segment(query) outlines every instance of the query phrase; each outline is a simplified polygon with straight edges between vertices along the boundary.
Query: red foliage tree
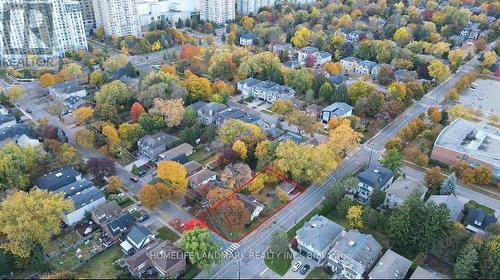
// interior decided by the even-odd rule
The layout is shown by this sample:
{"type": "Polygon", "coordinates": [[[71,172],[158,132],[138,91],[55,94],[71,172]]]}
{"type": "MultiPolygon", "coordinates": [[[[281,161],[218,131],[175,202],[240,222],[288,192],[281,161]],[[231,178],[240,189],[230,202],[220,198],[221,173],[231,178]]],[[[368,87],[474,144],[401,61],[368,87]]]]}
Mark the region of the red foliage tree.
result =
{"type": "Polygon", "coordinates": [[[426,21],[430,21],[431,20],[434,13],[434,10],[429,9],[425,9],[421,14],[422,18],[426,21]]]}
{"type": "Polygon", "coordinates": [[[191,61],[194,57],[200,55],[201,53],[201,48],[189,44],[185,44],[181,49],[179,54],[179,58],[184,59],[191,61]]]}
{"type": "Polygon", "coordinates": [[[246,224],[250,222],[250,213],[246,208],[243,202],[237,199],[233,197],[223,202],[217,209],[217,213],[219,213],[222,222],[225,227],[232,231],[237,230],[241,230],[246,224]]]}
{"type": "Polygon", "coordinates": [[[316,56],[313,54],[311,53],[307,55],[306,60],[306,67],[313,67],[315,65],[316,61],[316,56]]]}
{"type": "Polygon", "coordinates": [[[133,123],[136,123],[138,120],[141,114],[145,112],[145,110],[141,104],[136,102],[132,105],[130,112],[131,119],[133,123]]]}
{"type": "Polygon", "coordinates": [[[487,45],[486,41],[482,38],[477,39],[479,40],[474,41],[474,45],[476,48],[477,52],[479,52],[485,50],[487,45]]]}
{"type": "Polygon", "coordinates": [[[224,168],[225,166],[229,164],[238,162],[241,158],[240,154],[229,148],[225,150],[224,151],[218,158],[216,163],[220,168],[224,168]]]}
{"type": "Polygon", "coordinates": [[[44,124],[46,125],[40,125],[38,128],[38,132],[39,136],[43,139],[56,139],[59,128],[56,126],[48,124],[44,124]]]}
{"type": "Polygon", "coordinates": [[[196,219],[191,219],[184,223],[183,230],[184,231],[188,231],[193,229],[197,227],[202,228],[206,228],[207,226],[203,221],[196,219]]]}
{"type": "Polygon", "coordinates": [[[94,178],[98,180],[102,180],[104,177],[108,177],[116,175],[116,169],[114,160],[110,158],[90,158],[87,163],[88,171],[92,174],[94,178]]]}

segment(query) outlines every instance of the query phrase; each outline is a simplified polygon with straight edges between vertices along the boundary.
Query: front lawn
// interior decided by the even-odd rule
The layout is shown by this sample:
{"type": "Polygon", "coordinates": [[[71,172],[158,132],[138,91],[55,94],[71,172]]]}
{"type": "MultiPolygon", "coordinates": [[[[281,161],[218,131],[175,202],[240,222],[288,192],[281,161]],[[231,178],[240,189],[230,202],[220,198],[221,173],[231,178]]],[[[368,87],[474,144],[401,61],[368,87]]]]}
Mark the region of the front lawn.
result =
{"type": "Polygon", "coordinates": [[[177,241],[180,237],[174,232],[170,229],[168,227],[164,226],[165,227],[162,227],[157,230],[158,234],[157,233],[157,238],[164,240],[168,240],[172,242],[173,242],[177,241]]]}
{"type": "Polygon", "coordinates": [[[178,277],[178,279],[193,279],[201,272],[199,268],[188,260],[187,259],[186,270],[183,274],[178,277]]]}
{"type": "Polygon", "coordinates": [[[96,279],[115,279],[121,274],[121,270],[113,263],[117,260],[122,257],[122,252],[119,245],[115,245],[101,253],[88,262],[76,271],[80,274],[85,278],[96,279]]]}
{"type": "Polygon", "coordinates": [[[281,276],[282,276],[287,272],[291,265],[292,259],[293,259],[292,254],[288,252],[287,254],[277,253],[273,253],[268,250],[265,257],[265,262],[266,266],[281,276]]]}
{"type": "Polygon", "coordinates": [[[305,279],[331,279],[333,274],[331,270],[327,267],[320,266],[316,267],[309,273],[305,279]]]}
{"type": "Polygon", "coordinates": [[[202,162],[206,159],[210,157],[213,153],[212,152],[208,152],[202,147],[201,147],[194,152],[194,153],[187,157],[191,161],[197,161],[201,163],[202,162]]]}

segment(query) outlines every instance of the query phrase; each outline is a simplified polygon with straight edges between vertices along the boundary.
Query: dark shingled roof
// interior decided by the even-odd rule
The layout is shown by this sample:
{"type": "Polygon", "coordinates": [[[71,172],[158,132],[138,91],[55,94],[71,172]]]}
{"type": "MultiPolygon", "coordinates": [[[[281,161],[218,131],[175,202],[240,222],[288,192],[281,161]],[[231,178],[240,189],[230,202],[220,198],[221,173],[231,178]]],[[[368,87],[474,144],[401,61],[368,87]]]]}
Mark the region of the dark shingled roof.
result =
{"type": "Polygon", "coordinates": [[[51,172],[34,180],[34,184],[40,189],[42,189],[50,191],[54,191],[58,189],[74,182],[77,180],[76,177],[82,175],[71,166],[66,166],[61,169],[51,172]]]}
{"type": "Polygon", "coordinates": [[[363,183],[369,186],[373,187],[377,187],[379,188],[385,185],[390,179],[394,177],[394,172],[380,165],[376,164],[371,164],[362,172],[358,175],[358,180],[363,183]]]}

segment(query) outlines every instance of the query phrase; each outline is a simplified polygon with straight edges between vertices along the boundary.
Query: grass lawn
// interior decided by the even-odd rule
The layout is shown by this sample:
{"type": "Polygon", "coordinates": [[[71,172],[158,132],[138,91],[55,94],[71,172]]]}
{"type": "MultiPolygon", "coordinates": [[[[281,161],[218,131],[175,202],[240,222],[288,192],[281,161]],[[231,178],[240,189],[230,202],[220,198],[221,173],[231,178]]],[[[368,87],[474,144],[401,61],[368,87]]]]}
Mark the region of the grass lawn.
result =
{"type": "Polygon", "coordinates": [[[170,229],[167,227],[165,226],[158,229],[158,233],[157,237],[160,239],[164,240],[168,240],[172,242],[173,242],[177,241],[180,237],[174,232],[170,229]]]}
{"type": "Polygon", "coordinates": [[[57,258],[52,259],[49,263],[52,268],[57,271],[62,271],[69,270],[92,255],[92,247],[90,243],[88,244],[84,244],[57,258]]]}
{"type": "Polygon", "coordinates": [[[185,270],[184,274],[180,275],[181,276],[177,278],[179,279],[194,279],[194,277],[200,273],[200,269],[199,269],[194,265],[188,261],[187,260],[186,268],[186,272],[185,270]]]}
{"type": "Polygon", "coordinates": [[[53,241],[49,242],[49,243],[45,249],[46,254],[56,253],[57,252],[75,243],[79,240],[81,239],[81,238],[77,232],[73,230],[67,232],[65,232],[59,236],[53,241]]]}
{"type": "Polygon", "coordinates": [[[282,276],[287,272],[291,265],[292,259],[293,258],[291,254],[292,253],[284,254],[272,254],[266,253],[265,262],[266,266],[281,276],[282,276]],[[277,258],[272,258],[274,256],[277,258]]]}
{"type": "Polygon", "coordinates": [[[189,160],[192,161],[197,161],[201,163],[201,162],[210,157],[210,156],[214,153],[205,151],[203,147],[201,147],[195,152],[189,156],[188,157],[189,160]]]}
{"type": "Polygon", "coordinates": [[[123,200],[120,204],[119,202],[119,206],[122,208],[125,208],[135,203],[134,202],[134,201],[127,197],[127,199],[123,200]]]}
{"type": "Polygon", "coordinates": [[[97,279],[115,279],[121,274],[121,270],[113,264],[117,260],[122,256],[122,252],[119,245],[116,245],[112,247],[107,249],[103,252],[88,262],[76,271],[86,278],[97,279]]]}
{"type": "Polygon", "coordinates": [[[317,267],[316,267],[309,273],[305,279],[331,279],[333,274],[332,273],[330,269],[327,267],[319,266],[317,267]]]}

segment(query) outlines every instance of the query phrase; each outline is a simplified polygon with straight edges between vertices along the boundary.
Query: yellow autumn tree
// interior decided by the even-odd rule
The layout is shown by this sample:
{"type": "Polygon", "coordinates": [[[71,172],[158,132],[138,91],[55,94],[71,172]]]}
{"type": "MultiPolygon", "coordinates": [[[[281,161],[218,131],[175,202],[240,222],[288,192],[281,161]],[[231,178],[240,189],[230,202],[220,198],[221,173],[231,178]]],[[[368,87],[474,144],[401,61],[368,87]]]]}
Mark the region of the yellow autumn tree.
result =
{"type": "Polygon", "coordinates": [[[352,206],[350,207],[346,216],[347,220],[348,220],[349,224],[352,228],[359,229],[363,227],[363,222],[362,218],[363,206],[355,205],[357,206],[352,206]]]}
{"type": "Polygon", "coordinates": [[[233,151],[237,152],[243,160],[246,159],[247,155],[247,148],[245,143],[240,140],[235,141],[235,142],[232,147],[233,151]]]}
{"type": "Polygon", "coordinates": [[[56,81],[55,76],[50,73],[46,73],[42,75],[39,80],[42,87],[46,88],[55,84],[56,81]]]}
{"type": "Polygon", "coordinates": [[[169,187],[171,187],[172,191],[184,191],[188,185],[187,172],[183,165],[173,161],[163,161],[158,164],[157,169],[157,173],[158,177],[166,182],[169,187]]]}
{"type": "Polygon", "coordinates": [[[342,67],[340,63],[336,62],[328,62],[323,65],[323,70],[327,71],[330,74],[336,75],[337,74],[341,74],[342,72],[342,67]]]}
{"type": "Polygon", "coordinates": [[[177,76],[177,72],[175,67],[171,65],[167,64],[161,66],[160,71],[166,73],[170,74],[174,76],[177,76]]]}
{"type": "Polygon", "coordinates": [[[84,106],[84,107],[79,108],[73,112],[74,115],[81,125],[84,125],[88,120],[92,118],[94,112],[93,108],[84,106]]]}
{"type": "Polygon", "coordinates": [[[312,32],[307,28],[301,25],[297,29],[294,36],[291,38],[291,42],[295,47],[302,48],[309,45],[311,40],[312,32]]]}
{"type": "Polygon", "coordinates": [[[348,124],[343,124],[330,131],[329,135],[329,139],[327,145],[334,151],[337,156],[341,158],[345,157],[348,153],[358,146],[362,138],[362,134],[353,130],[348,124]]]}
{"type": "Polygon", "coordinates": [[[114,193],[116,192],[121,188],[122,184],[122,183],[121,179],[117,176],[112,176],[108,178],[107,192],[114,193]]]}
{"type": "Polygon", "coordinates": [[[109,125],[105,125],[102,129],[102,134],[107,137],[108,143],[105,147],[106,147],[107,154],[108,153],[113,156],[117,155],[119,151],[118,145],[119,145],[121,141],[118,133],[116,129],[113,125],[107,124],[109,125]]]}

